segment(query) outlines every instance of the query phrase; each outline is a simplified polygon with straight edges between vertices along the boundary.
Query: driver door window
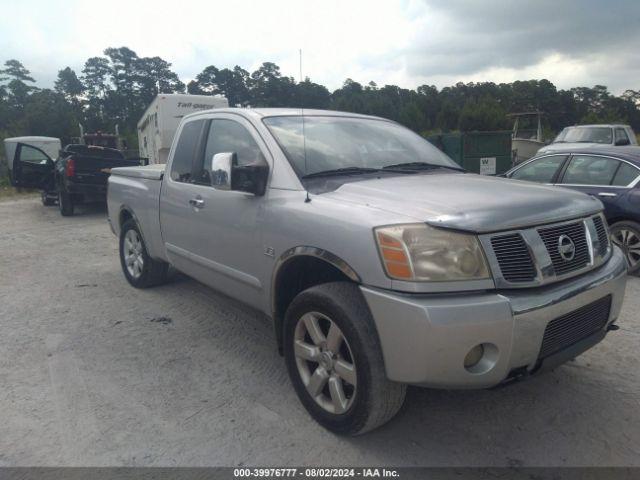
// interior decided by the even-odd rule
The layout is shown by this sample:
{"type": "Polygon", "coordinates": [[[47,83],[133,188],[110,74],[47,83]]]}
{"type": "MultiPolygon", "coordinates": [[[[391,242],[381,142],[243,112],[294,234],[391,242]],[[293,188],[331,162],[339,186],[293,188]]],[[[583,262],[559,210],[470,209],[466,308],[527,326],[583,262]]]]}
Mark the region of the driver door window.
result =
{"type": "Polygon", "coordinates": [[[210,126],[205,151],[204,162],[197,175],[197,183],[210,185],[211,173],[211,161],[214,155],[220,153],[236,153],[239,166],[257,163],[266,163],[265,158],[260,148],[248,130],[238,122],[227,119],[212,119],[210,126]]]}
{"type": "Polygon", "coordinates": [[[42,151],[34,147],[22,143],[20,153],[20,161],[32,164],[43,165],[47,164],[50,160],[48,156],[42,151]]]}
{"type": "Polygon", "coordinates": [[[553,183],[556,174],[566,158],[564,155],[554,155],[534,160],[515,171],[513,173],[510,178],[519,180],[523,180],[542,183],[553,183]]]}

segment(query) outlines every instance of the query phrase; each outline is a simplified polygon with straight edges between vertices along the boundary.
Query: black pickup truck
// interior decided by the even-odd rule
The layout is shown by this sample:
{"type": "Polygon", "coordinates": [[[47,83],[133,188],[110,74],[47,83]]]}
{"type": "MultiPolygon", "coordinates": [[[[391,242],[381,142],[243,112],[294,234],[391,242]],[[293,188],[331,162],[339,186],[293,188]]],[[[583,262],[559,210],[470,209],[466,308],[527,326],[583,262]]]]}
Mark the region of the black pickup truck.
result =
{"type": "Polygon", "coordinates": [[[55,161],[41,149],[24,143],[18,143],[13,163],[14,167],[11,178],[13,186],[27,188],[36,188],[42,190],[42,204],[48,206],[57,203],[63,216],[71,216],[74,212],[74,206],[79,203],[106,202],[107,181],[111,168],[140,165],[140,159],[126,159],[122,152],[115,149],[92,145],[70,144],[60,151],[60,156],[55,161]]]}

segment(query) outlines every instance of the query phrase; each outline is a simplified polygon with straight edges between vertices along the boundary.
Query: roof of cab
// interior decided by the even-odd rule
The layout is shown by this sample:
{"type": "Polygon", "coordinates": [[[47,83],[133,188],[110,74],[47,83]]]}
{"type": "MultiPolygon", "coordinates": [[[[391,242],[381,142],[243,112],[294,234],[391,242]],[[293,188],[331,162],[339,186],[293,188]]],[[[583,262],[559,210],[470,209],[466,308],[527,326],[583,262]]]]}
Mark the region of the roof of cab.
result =
{"type": "Polygon", "coordinates": [[[213,112],[218,113],[230,113],[239,114],[247,117],[260,118],[278,116],[300,116],[303,112],[305,117],[314,116],[330,116],[349,117],[364,118],[390,121],[389,120],[379,117],[354,113],[330,110],[307,109],[295,108],[215,108],[217,109],[203,110],[188,114],[183,118],[189,118],[195,116],[213,112]]]}
{"type": "Polygon", "coordinates": [[[588,128],[601,127],[608,128],[625,127],[629,127],[629,125],[625,124],[585,124],[583,125],[574,125],[566,127],[564,128],[588,128]]]}

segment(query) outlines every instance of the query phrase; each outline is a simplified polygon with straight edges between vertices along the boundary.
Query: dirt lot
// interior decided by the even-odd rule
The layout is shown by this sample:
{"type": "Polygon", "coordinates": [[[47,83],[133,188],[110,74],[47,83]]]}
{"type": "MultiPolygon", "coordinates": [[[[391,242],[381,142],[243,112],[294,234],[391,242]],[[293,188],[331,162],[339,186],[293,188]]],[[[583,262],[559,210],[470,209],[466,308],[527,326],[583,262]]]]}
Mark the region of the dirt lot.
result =
{"type": "Polygon", "coordinates": [[[410,388],[404,408],[393,422],[372,433],[355,439],[335,437],[310,420],[291,389],[282,360],[277,354],[270,325],[258,314],[183,276],[163,287],[139,292],[128,286],[120,271],[116,240],[107,226],[104,209],[83,209],[78,216],[63,219],[55,208],[44,208],[36,198],[0,201],[0,456],[0,466],[57,465],[199,466],[204,465],[452,465],[461,466],[582,465],[640,465],[640,278],[630,278],[619,330],[609,335],[602,344],[554,372],[507,388],[488,391],[438,391],[410,388]]]}

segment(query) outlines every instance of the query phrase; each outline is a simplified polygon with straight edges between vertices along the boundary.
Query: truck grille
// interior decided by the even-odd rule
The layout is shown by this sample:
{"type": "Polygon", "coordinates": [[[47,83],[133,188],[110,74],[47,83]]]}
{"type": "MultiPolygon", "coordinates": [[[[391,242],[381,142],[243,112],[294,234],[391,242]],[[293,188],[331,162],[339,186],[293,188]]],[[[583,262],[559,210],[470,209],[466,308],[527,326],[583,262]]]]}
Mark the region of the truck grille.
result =
{"type": "Polygon", "coordinates": [[[540,351],[539,358],[542,359],[574,344],[600,330],[606,325],[609,315],[611,304],[611,296],[609,295],[592,303],[566,314],[551,321],[546,326],[540,351]]]}
{"type": "Polygon", "coordinates": [[[533,261],[523,237],[518,233],[491,237],[491,244],[502,274],[503,278],[510,282],[529,282],[535,279],[536,273],[533,261]]]}
{"type": "Polygon", "coordinates": [[[593,218],[593,219],[597,234],[599,242],[599,254],[603,256],[606,254],[609,244],[608,235],[602,219],[599,215],[593,218]]]}
{"type": "Polygon", "coordinates": [[[583,268],[589,263],[590,259],[589,249],[587,244],[585,227],[584,223],[581,221],[568,224],[538,229],[538,232],[551,258],[556,275],[561,275],[575,271],[583,268]],[[568,236],[572,241],[575,247],[575,251],[572,259],[567,260],[562,257],[558,248],[559,240],[562,235],[568,236]]]}

